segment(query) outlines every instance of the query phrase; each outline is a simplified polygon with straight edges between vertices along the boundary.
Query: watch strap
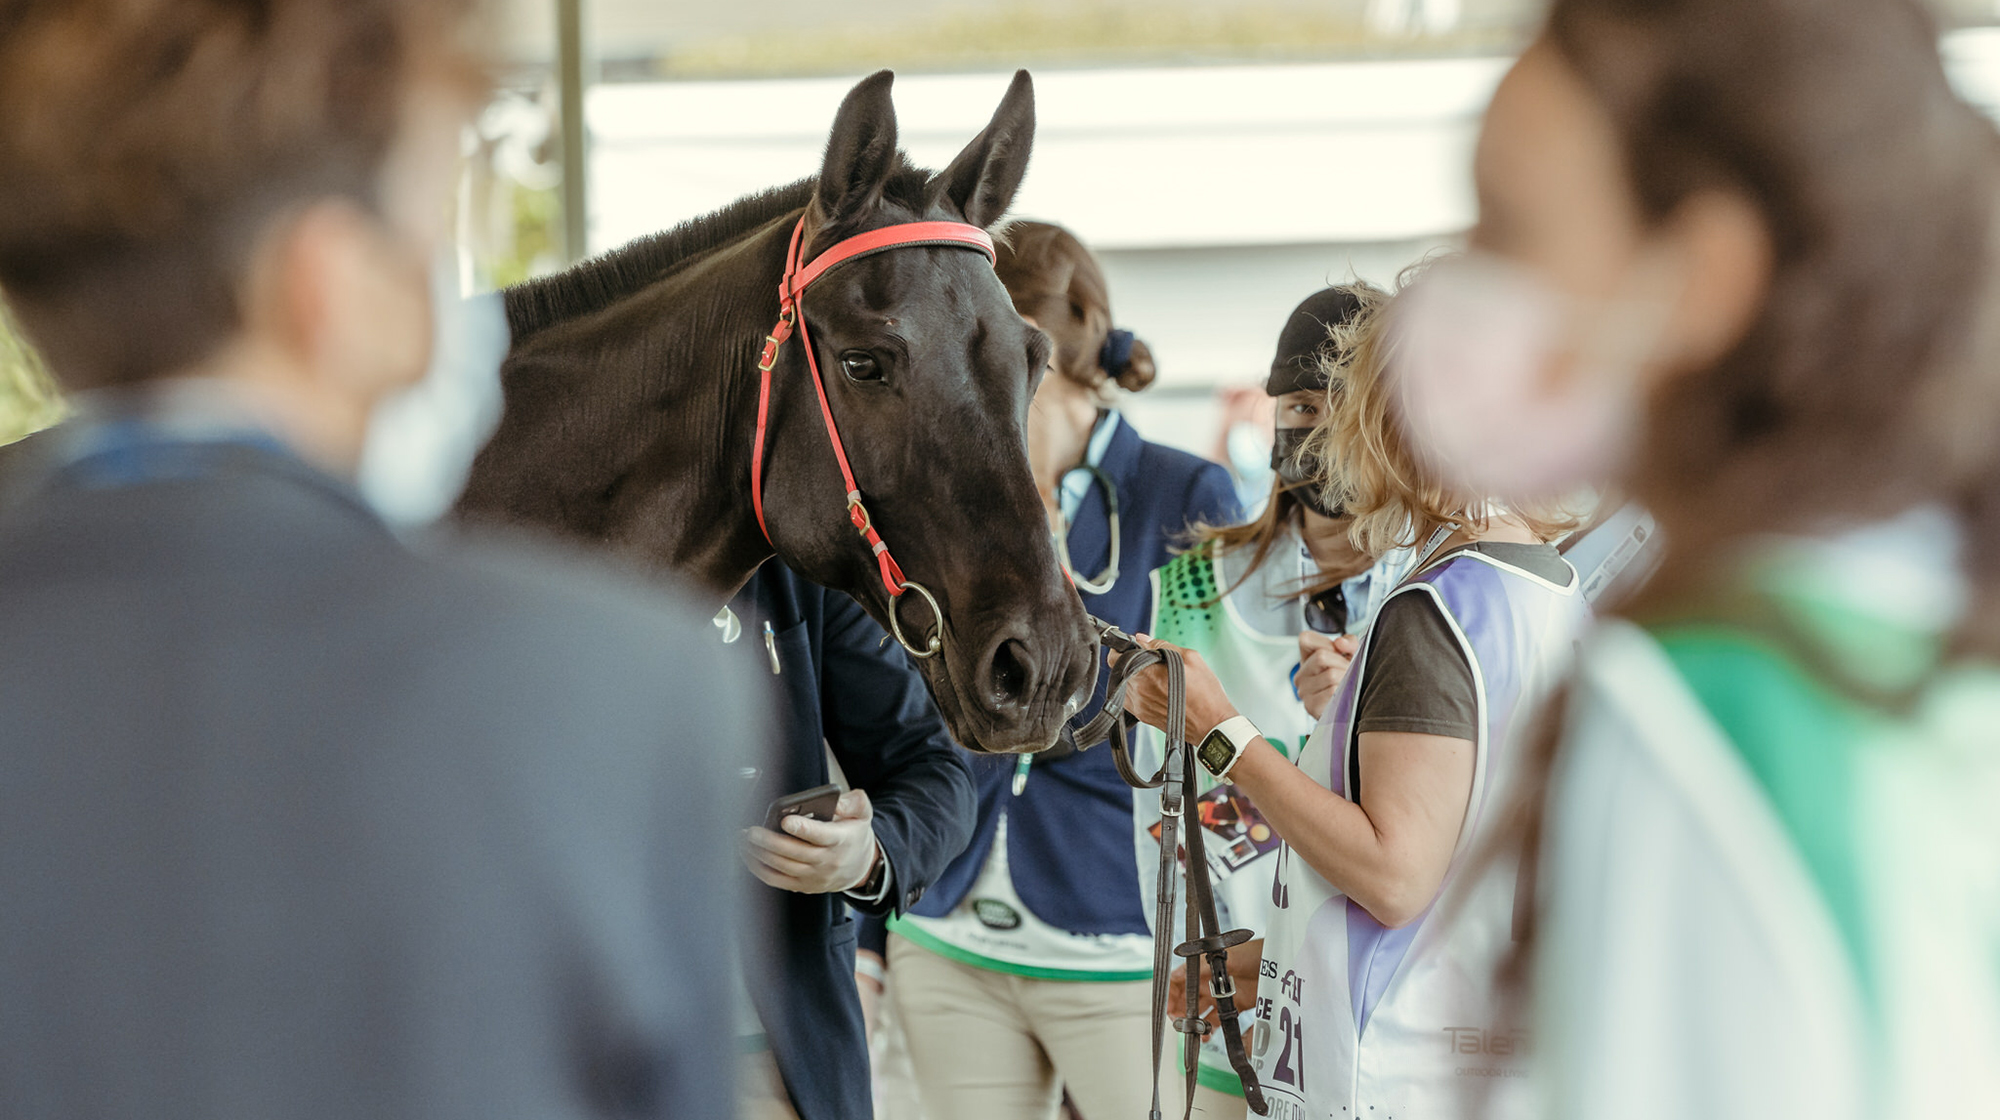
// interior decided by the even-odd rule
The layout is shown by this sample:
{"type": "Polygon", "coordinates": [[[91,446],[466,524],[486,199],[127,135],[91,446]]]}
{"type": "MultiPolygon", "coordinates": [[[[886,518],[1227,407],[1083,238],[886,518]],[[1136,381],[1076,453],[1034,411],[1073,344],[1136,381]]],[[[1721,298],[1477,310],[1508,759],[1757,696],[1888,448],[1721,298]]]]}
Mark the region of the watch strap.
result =
{"type": "Polygon", "coordinates": [[[875,843],[875,858],[874,865],[869,873],[862,881],[843,893],[858,903],[873,904],[883,901],[887,896],[891,870],[888,858],[878,839],[875,843]]]}
{"type": "Polygon", "coordinates": [[[1228,764],[1217,771],[1210,771],[1217,781],[1225,781],[1233,767],[1243,756],[1251,742],[1261,737],[1261,733],[1247,717],[1238,715],[1224,721],[1216,726],[1210,733],[1227,741],[1232,746],[1232,754],[1228,764]]]}

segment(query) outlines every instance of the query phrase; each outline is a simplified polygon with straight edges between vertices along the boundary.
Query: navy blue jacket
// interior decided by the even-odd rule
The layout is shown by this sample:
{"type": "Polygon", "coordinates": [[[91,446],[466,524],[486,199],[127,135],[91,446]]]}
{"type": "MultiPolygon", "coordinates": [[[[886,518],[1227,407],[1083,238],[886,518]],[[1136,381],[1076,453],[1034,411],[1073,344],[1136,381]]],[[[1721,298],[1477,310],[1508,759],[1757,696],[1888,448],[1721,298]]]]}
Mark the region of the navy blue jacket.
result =
{"type": "MultiPolygon", "coordinates": [[[[879,905],[855,908],[882,914],[911,907],[972,834],[974,796],[967,764],[908,657],[852,599],[804,580],[774,559],[765,563],[731,603],[766,670],[775,651],[784,740],[770,767],[755,778],[754,806],[828,782],[826,747],[830,747],[851,786],[867,791],[874,809],[873,828],[891,869],[888,893],[879,905]]],[[[790,1097],[802,1120],[867,1120],[873,1112],[864,1024],[853,975],[856,927],[845,896],[783,892],[758,884],[753,892],[771,926],[744,951],[746,979],[790,1097]]]]}
{"type": "MultiPolygon", "coordinates": [[[[1098,747],[1055,761],[1036,760],[1020,797],[1010,792],[1017,759],[1011,756],[973,756],[972,763],[978,794],[978,818],[973,840],[912,913],[934,917],[946,915],[970,890],[987,858],[1002,808],[1010,815],[1008,864],[1020,899],[1042,920],[1067,931],[1092,934],[1147,933],[1134,856],[1131,790],[1117,774],[1109,749],[1098,747]]],[[[1150,574],[1185,544],[1191,524],[1227,525],[1240,521],[1240,507],[1228,472],[1219,465],[1181,451],[1145,441],[1122,418],[1099,466],[1117,487],[1121,526],[1121,571],[1107,594],[1081,596],[1089,612],[1131,633],[1150,625],[1150,574]]],[[[1068,544],[1075,570],[1094,577],[1109,561],[1109,526],[1104,496],[1094,484],[1072,521],[1068,544]]],[[[1105,678],[1100,670],[1097,697],[1085,712],[1094,711],[1103,694],[1105,678]]]]}

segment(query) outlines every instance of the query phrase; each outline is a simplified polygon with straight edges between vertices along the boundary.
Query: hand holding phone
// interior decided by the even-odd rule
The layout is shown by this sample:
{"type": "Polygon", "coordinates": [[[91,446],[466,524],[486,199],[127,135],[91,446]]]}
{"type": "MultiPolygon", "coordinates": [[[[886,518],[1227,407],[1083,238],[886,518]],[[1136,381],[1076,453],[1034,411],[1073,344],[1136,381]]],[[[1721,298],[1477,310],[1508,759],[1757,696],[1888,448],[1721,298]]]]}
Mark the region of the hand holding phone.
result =
{"type": "Polygon", "coordinates": [[[881,854],[872,829],[872,806],[865,791],[852,790],[842,794],[837,786],[825,786],[776,799],[767,812],[767,827],[746,830],[744,856],[754,876],[773,888],[803,893],[834,893],[853,890],[870,880],[881,854]]]}
{"type": "Polygon", "coordinates": [[[843,791],[838,784],[827,784],[774,799],[768,808],[762,827],[773,832],[783,832],[782,822],[785,817],[797,815],[824,822],[833,820],[843,791]]]}

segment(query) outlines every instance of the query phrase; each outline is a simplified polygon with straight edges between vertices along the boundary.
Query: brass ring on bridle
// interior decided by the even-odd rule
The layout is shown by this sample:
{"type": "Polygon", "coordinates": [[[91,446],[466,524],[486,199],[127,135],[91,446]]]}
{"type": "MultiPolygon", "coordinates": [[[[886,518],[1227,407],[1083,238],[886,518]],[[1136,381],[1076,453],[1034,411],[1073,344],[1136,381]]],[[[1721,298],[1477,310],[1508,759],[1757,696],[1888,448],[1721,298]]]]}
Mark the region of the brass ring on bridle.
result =
{"type": "Polygon", "coordinates": [[[888,611],[892,633],[896,641],[912,656],[921,659],[927,659],[937,654],[942,646],[943,618],[942,610],[934,596],[924,586],[913,581],[904,580],[901,586],[904,591],[913,591],[922,597],[929,606],[936,624],[936,630],[928,636],[928,643],[922,650],[912,644],[905,636],[900,623],[900,604],[904,599],[900,595],[891,599],[888,611]]]}

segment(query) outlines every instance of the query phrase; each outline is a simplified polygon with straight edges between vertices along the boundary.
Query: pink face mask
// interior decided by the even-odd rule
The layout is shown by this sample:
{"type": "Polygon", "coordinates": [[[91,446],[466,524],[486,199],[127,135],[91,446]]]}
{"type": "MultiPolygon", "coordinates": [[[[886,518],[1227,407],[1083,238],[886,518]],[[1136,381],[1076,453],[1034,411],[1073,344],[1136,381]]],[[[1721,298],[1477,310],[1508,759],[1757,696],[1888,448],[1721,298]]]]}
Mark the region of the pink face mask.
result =
{"type": "Polygon", "coordinates": [[[1561,497],[1606,480],[1622,465],[1638,430],[1641,373],[1664,331],[1669,306],[1649,283],[1643,295],[1620,295],[1582,306],[1528,270],[1503,258],[1477,251],[1436,264],[1395,300],[1391,360],[1399,377],[1403,415],[1414,442],[1454,486],[1504,501],[1561,497]]]}

